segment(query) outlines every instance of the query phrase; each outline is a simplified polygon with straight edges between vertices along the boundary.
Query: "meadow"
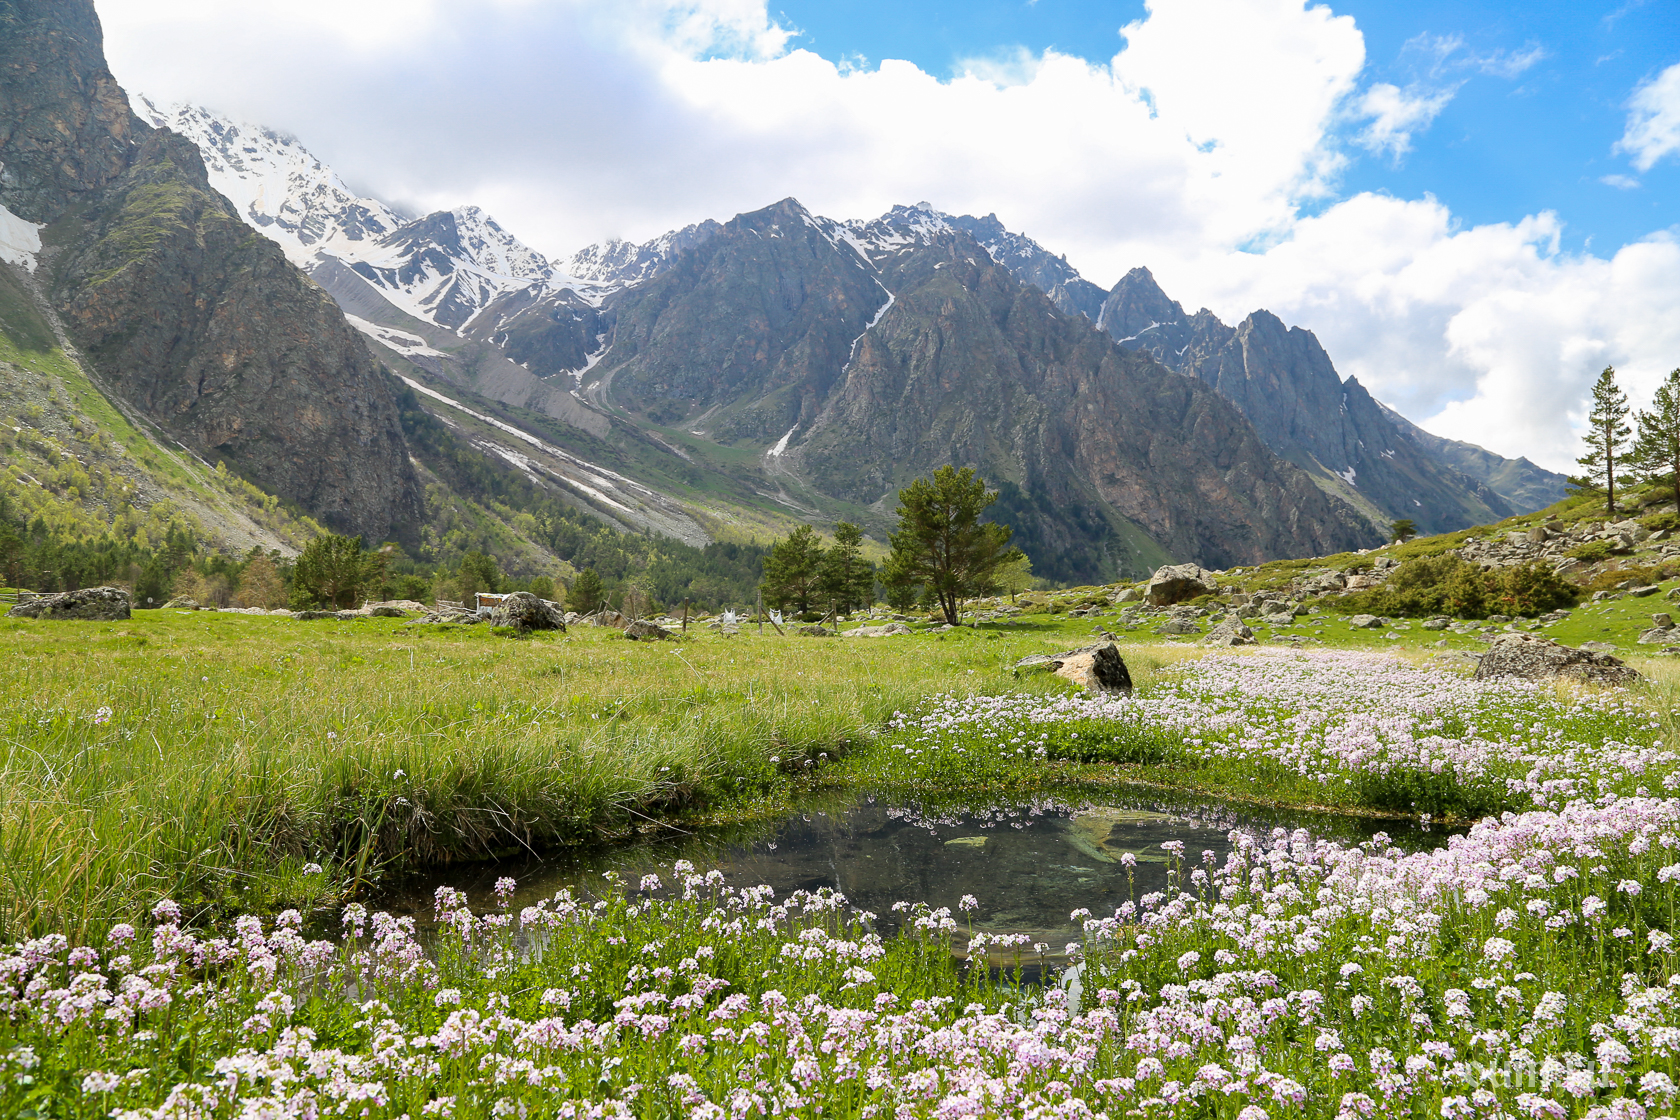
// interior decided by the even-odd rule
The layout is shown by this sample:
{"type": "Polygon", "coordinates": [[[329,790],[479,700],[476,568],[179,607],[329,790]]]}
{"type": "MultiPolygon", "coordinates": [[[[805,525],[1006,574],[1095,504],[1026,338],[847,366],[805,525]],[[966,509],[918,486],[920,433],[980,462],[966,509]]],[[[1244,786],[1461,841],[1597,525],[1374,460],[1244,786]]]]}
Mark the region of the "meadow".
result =
{"type": "Polygon", "coordinates": [[[1364,632],[1335,648],[1210,651],[1155,641],[1122,646],[1139,686],[1131,699],[1080,694],[1054,676],[1016,672],[1019,657],[1081,643],[1092,623],[1053,615],[894,639],[807,639],[694,631],[685,642],[639,644],[593,628],[531,639],[378,620],[321,623],[171,610],[112,624],[3,623],[6,769],[0,791],[6,933],[0,960],[0,1112],[9,1116],[963,1116],[1647,1116],[1670,1110],[1678,1090],[1673,914],[1680,877],[1680,766],[1668,664],[1641,661],[1649,682],[1623,691],[1475,681],[1411,633],[1376,650],[1364,632]],[[895,790],[971,798],[1125,785],[1188,790],[1234,803],[1311,806],[1449,828],[1446,843],[1414,849],[1279,829],[1237,831],[1225,858],[1166,845],[1169,882],[1101,915],[1074,911],[1086,934],[1070,946],[966,928],[978,915],[905,901],[896,932],[826,890],[786,897],[682,863],[657,876],[513,904],[513,882],[478,900],[441,888],[430,921],[380,911],[391,877],[514,853],[623,842],[730,821],[778,818],[824,790],[895,790]]]}

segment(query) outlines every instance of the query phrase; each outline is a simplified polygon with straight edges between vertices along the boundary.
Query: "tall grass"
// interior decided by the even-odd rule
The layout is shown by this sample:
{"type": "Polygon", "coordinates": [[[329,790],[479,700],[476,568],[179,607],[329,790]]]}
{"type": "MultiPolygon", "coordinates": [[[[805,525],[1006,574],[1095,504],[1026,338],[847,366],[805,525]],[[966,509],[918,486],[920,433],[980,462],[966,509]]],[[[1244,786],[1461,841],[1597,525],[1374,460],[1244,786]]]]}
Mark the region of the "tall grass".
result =
{"type": "Polygon", "coordinates": [[[960,632],[937,639],[825,640],[698,633],[679,643],[636,644],[601,629],[519,641],[475,629],[447,631],[382,621],[310,624],[252,616],[145,612],[122,624],[0,622],[0,687],[12,699],[0,721],[0,941],[49,927],[84,931],[128,916],[163,894],[197,907],[252,909],[320,904],[395,870],[597,841],[693,814],[785,801],[791,787],[857,747],[896,710],[914,710],[930,693],[1069,687],[1054,679],[1016,680],[1013,661],[1057,638],[960,632]]]}

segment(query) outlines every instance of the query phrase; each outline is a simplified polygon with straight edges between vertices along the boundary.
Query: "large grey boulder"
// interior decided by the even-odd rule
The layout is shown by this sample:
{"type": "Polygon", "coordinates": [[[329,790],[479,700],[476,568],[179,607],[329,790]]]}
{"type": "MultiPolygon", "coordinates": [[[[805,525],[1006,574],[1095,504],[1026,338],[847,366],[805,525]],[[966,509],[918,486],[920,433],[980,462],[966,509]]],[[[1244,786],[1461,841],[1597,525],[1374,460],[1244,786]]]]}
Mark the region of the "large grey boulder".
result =
{"type": "Polygon", "coordinates": [[[671,639],[676,636],[673,632],[649,620],[636,620],[628,624],[624,630],[625,637],[632,640],[656,640],[671,639]]]}
{"type": "Polygon", "coordinates": [[[522,633],[552,630],[566,631],[566,624],[563,613],[556,607],[530,592],[517,591],[509,594],[491,611],[491,624],[497,626],[509,626],[522,633]]]}
{"type": "Polygon", "coordinates": [[[1384,624],[1380,617],[1367,614],[1355,614],[1349,620],[1350,627],[1358,629],[1380,629],[1384,624]]]}
{"type": "Polygon", "coordinates": [[[1196,564],[1164,565],[1156,570],[1145,588],[1144,597],[1150,603],[1157,606],[1167,606],[1203,595],[1216,593],[1218,589],[1214,576],[1196,564]]]}
{"type": "Polygon", "coordinates": [[[1568,647],[1535,634],[1515,633],[1500,636],[1481,658],[1475,675],[1477,679],[1512,677],[1534,680],[1570,679],[1599,684],[1626,684],[1638,679],[1638,673],[1610,654],[1568,647]]]}
{"type": "Polygon", "coordinates": [[[1046,671],[1094,691],[1131,692],[1132,684],[1129,672],[1116,646],[1111,642],[1050,655],[1028,655],[1015,664],[1017,672],[1046,671]]]}
{"type": "Polygon", "coordinates": [[[129,593],[123,589],[107,586],[38,596],[11,608],[6,617],[58,621],[118,621],[131,619],[131,603],[129,593]]]}

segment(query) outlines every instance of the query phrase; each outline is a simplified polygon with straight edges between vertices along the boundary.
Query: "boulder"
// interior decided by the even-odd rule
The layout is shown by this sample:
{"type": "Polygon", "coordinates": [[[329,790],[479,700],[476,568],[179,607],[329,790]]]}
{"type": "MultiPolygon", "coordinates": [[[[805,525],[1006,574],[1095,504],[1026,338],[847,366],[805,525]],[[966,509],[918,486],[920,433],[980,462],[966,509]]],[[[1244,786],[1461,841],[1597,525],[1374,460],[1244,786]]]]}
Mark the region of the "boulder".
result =
{"type": "Polygon", "coordinates": [[[1657,594],[1662,589],[1657,585],[1654,584],[1650,585],[1638,585],[1632,586],[1627,589],[1628,594],[1635,597],[1645,597],[1657,594]]]}
{"type": "Polygon", "coordinates": [[[1674,627],[1674,621],[1671,614],[1664,612],[1659,612],[1652,615],[1652,622],[1653,626],[1661,629],[1670,629],[1674,627]]]}
{"type": "Polygon", "coordinates": [[[1165,565],[1156,570],[1145,588],[1144,597],[1150,603],[1157,606],[1167,606],[1203,595],[1217,593],[1217,583],[1211,573],[1194,564],[1165,565]]]}
{"type": "Polygon", "coordinates": [[[1261,623],[1271,626],[1284,626],[1293,624],[1295,617],[1293,613],[1287,610],[1274,610],[1259,617],[1261,623]]]}
{"type": "Polygon", "coordinates": [[[1119,692],[1131,692],[1132,682],[1128,670],[1115,645],[1109,644],[1055,655],[1054,674],[1092,691],[1119,692]]]}
{"type": "Polygon", "coordinates": [[[335,619],[339,618],[339,612],[320,610],[302,610],[294,613],[293,617],[300,621],[311,621],[325,619],[335,619]]]}
{"type": "Polygon", "coordinates": [[[391,605],[381,604],[370,608],[370,617],[399,618],[407,617],[407,612],[401,608],[391,605]]]}
{"type": "Polygon", "coordinates": [[[1438,631],[1445,630],[1450,624],[1450,619],[1444,616],[1438,616],[1426,620],[1421,624],[1423,629],[1433,631],[1438,631]]]}
{"type": "Polygon", "coordinates": [[[800,627],[793,632],[798,636],[815,637],[823,637],[836,636],[836,632],[817,624],[813,624],[800,627]]]}
{"type": "Polygon", "coordinates": [[[1570,679],[1591,683],[1621,685],[1638,679],[1638,674],[1619,659],[1606,653],[1568,647],[1539,635],[1517,633],[1500,636],[1483,656],[1474,675],[1478,679],[1513,677],[1532,680],[1570,679]]]}
{"type": "Polygon", "coordinates": [[[1254,644],[1254,632],[1240,621],[1228,619],[1213,628],[1201,641],[1200,645],[1226,647],[1254,644]]]}
{"type": "Polygon", "coordinates": [[[1118,593],[1113,597],[1112,602],[1117,603],[1127,603],[1136,602],[1142,600],[1143,594],[1139,589],[1135,588],[1128,588],[1118,593]]]}
{"type": "Polygon", "coordinates": [[[628,624],[624,629],[625,637],[634,640],[661,640],[672,639],[676,636],[673,632],[654,622],[647,620],[637,620],[628,624]]]}
{"type": "Polygon", "coordinates": [[[195,611],[202,609],[199,603],[189,597],[175,597],[164,603],[160,609],[175,609],[195,611]]]}
{"type": "Polygon", "coordinates": [[[6,616],[13,618],[61,621],[118,621],[131,619],[131,606],[129,593],[123,589],[106,586],[37,596],[10,609],[6,616]]]}
{"type": "Polygon", "coordinates": [[[1635,641],[1639,644],[1648,645],[1660,645],[1674,641],[1679,636],[1672,626],[1664,627],[1659,626],[1641,632],[1635,641]]]}
{"type": "Polygon", "coordinates": [[[1383,624],[1381,618],[1368,614],[1356,614],[1349,619],[1349,626],[1356,629],[1372,629],[1381,628],[1383,624]]]}
{"type": "Polygon", "coordinates": [[[860,638],[870,638],[910,634],[914,632],[906,625],[894,622],[882,625],[862,626],[843,632],[841,636],[860,638]]]}
{"type": "Polygon", "coordinates": [[[593,613],[583,617],[582,621],[598,626],[609,626],[624,630],[630,621],[622,613],[609,609],[604,608],[593,613]]]}
{"type": "Polygon", "coordinates": [[[1167,635],[1183,635],[1200,633],[1200,628],[1192,618],[1176,618],[1170,618],[1154,631],[1158,634],[1167,635]]]}
{"type": "Polygon", "coordinates": [[[491,613],[491,624],[498,626],[509,626],[522,633],[553,630],[565,631],[566,625],[563,613],[554,605],[529,592],[518,591],[507,594],[491,613]]]}

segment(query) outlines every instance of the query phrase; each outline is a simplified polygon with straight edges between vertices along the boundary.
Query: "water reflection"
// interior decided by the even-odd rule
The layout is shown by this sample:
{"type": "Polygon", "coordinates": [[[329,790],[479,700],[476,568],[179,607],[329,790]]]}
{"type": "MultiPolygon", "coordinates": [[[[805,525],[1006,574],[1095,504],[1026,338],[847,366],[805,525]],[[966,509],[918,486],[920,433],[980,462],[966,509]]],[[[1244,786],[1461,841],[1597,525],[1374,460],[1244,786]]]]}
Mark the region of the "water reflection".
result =
{"type": "Polygon", "coordinates": [[[868,798],[811,809],[746,835],[681,838],[580,857],[478,867],[430,878],[405,900],[417,914],[427,910],[430,887],[441,881],[467,890],[476,905],[487,905],[494,879],[509,873],[519,880],[514,909],[564,888],[598,894],[603,888],[602,872],[614,870],[633,886],[651,872],[672,883],[672,863],[685,858],[702,871],[719,868],[734,886],[769,884],[781,897],[795,890],[837,889],[859,908],[874,913],[881,933],[892,934],[903,919],[891,909],[899,900],[950,908],[968,931],[1027,935],[1030,942],[1050,945],[1046,957],[1059,957],[1082,932],[1068,915],[1080,907],[1108,917],[1123,903],[1168,888],[1172,857],[1164,843],[1183,843],[1182,875],[1209,859],[1224,862],[1230,829],[1301,828],[1351,844],[1385,827],[1403,847],[1423,846],[1444,838],[1394,826],[1323,816],[1241,812],[1219,803],[1140,801],[1117,803],[1057,800],[940,810],[904,800],[868,798]],[[979,906],[968,914],[958,913],[963,896],[973,896],[979,906]]]}

